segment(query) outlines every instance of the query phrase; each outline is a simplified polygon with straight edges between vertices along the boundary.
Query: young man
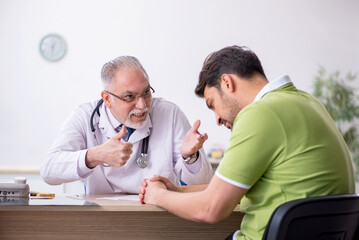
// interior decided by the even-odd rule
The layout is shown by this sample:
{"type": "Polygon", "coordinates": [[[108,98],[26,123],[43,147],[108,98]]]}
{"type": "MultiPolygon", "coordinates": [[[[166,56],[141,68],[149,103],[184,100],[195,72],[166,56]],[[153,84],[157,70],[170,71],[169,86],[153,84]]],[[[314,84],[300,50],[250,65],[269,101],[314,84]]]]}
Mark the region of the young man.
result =
{"type": "Polygon", "coordinates": [[[176,183],[197,184],[208,183],[212,176],[212,168],[204,153],[202,146],[208,137],[205,133],[201,135],[197,132],[201,121],[196,121],[192,128],[183,112],[174,104],[161,98],[152,98],[153,89],[150,85],[148,75],[137,58],[129,56],[121,56],[105,64],[102,69],[101,76],[104,89],[101,93],[102,100],[80,105],[66,121],[61,129],[41,167],[41,174],[45,182],[52,184],[59,184],[83,179],[86,187],[86,193],[137,193],[142,179],[150,177],[156,174],[162,174],[176,183]]]}
{"type": "Polygon", "coordinates": [[[157,175],[151,179],[142,181],[142,186],[139,190],[141,202],[159,206],[181,217],[191,220],[215,223],[229,216],[236,205],[240,204],[241,211],[245,213],[241,226],[241,230],[234,233],[233,239],[261,239],[268,221],[275,208],[287,201],[314,196],[350,193],[355,192],[352,163],[346,144],[332,119],[320,102],[312,96],[296,88],[287,75],[271,82],[267,80],[260,62],[255,53],[245,47],[231,46],[210,54],[204,63],[195,92],[199,97],[204,97],[208,108],[215,112],[217,124],[223,125],[232,131],[229,148],[225,152],[224,156],[214,176],[208,185],[181,187],[174,186],[168,179],[157,175]]]}

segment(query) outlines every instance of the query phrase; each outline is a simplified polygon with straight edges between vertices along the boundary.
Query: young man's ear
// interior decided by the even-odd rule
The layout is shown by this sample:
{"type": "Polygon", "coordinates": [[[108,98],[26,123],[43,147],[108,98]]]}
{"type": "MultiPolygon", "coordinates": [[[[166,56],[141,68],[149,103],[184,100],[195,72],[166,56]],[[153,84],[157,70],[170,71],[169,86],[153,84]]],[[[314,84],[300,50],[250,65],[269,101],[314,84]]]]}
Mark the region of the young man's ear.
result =
{"type": "Polygon", "coordinates": [[[227,91],[232,92],[235,90],[235,84],[233,79],[231,75],[229,74],[222,74],[221,79],[221,86],[223,91],[227,91]]]}
{"type": "Polygon", "coordinates": [[[108,94],[105,90],[101,92],[101,96],[103,100],[105,105],[106,105],[107,108],[110,108],[111,107],[110,94],[108,94]]]}

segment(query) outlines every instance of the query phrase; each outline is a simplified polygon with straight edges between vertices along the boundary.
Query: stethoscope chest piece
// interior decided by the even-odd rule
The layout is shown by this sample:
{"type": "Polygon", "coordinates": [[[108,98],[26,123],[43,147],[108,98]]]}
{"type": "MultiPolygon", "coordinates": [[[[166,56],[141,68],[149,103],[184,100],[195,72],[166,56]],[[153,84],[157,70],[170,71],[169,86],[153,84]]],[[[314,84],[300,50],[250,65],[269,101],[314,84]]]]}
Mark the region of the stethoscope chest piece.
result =
{"type": "Polygon", "coordinates": [[[147,152],[148,150],[149,134],[147,137],[143,139],[141,149],[141,154],[139,158],[137,160],[137,164],[140,168],[144,168],[148,166],[147,152]]]}
{"type": "Polygon", "coordinates": [[[140,168],[144,168],[147,167],[148,163],[148,161],[146,157],[147,157],[147,154],[141,153],[141,155],[137,160],[137,164],[140,168]]]}

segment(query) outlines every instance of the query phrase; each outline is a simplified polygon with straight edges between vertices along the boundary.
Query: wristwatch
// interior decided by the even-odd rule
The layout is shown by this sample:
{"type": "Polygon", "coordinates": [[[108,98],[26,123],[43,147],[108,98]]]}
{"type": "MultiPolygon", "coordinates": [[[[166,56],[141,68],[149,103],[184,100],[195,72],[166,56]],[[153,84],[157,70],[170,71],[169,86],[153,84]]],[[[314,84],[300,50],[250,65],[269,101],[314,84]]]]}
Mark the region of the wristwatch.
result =
{"type": "Polygon", "coordinates": [[[184,162],[187,164],[192,164],[196,162],[199,156],[199,152],[197,150],[197,152],[189,156],[188,158],[184,159],[184,162]]]}

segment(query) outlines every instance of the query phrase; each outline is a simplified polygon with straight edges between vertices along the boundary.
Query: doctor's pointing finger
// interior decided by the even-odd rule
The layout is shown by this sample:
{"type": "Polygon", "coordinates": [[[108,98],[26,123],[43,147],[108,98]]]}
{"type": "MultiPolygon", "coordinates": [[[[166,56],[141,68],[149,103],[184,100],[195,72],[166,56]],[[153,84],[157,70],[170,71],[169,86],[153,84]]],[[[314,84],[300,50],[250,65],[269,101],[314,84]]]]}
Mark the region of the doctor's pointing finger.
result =
{"type": "Polygon", "coordinates": [[[198,150],[202,148],[204,142],[208,139],[208,135],[206,133],[200,134],[198,130],[200,126],[201,122],[200,120],[196,120],[193,125],[191,129],[189,130],[185,136],[183,143],[181,147],[181,153],[183,158],[186,159],[193,155],[197,154],[198,150]]]}

